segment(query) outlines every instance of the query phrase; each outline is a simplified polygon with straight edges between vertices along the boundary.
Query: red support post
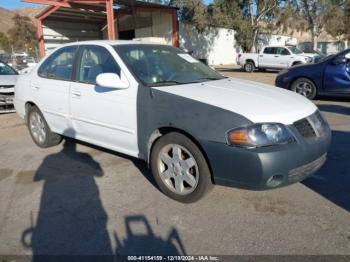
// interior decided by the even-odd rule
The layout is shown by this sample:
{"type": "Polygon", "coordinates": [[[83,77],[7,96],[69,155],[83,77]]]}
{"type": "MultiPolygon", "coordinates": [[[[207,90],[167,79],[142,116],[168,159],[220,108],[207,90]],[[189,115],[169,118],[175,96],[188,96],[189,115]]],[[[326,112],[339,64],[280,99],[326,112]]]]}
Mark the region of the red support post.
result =
{"type": "Polygon", "coordinates": [[[37,35],[38,39],[39,51],[40,58],[43,58],[45,55],[45,48],[43,32],[42,21],[43,20],[39,19],[37,21],[37,35]]]}
{"type": "Polygon", "coordinates": [[[178,30],[178,25],[177,10],[173,10],[172,15],[172,45],[175,47],[179,47],[178,30]]]}
{"type": "Polygon", "coordinates": [[[106,0],[106,6],[107,16],[107,20],[108,38],[110,40],[115,40],[115,30],[114,15],[113,4],[113,0],[106,0]]]}

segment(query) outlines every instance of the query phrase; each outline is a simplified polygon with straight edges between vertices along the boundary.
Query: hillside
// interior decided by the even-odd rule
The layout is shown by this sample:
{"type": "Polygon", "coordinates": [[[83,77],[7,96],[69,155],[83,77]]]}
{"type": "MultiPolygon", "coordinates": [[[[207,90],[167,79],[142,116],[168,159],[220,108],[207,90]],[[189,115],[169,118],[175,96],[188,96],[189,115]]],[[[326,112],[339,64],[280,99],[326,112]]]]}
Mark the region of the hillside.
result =
{"type": "Polygon", "coordinates": [[[16,14],[25,15],[29,16],[33,21],[34,24],[35,22],[35,16],[40,13],[41,10],[43,10],[43,7],[23,8],[19,8],[12,10],[8,10],[4,8],[0,7],[0,32],[7,33],[7,32],[13,25],[12,17],[16,14]]]}

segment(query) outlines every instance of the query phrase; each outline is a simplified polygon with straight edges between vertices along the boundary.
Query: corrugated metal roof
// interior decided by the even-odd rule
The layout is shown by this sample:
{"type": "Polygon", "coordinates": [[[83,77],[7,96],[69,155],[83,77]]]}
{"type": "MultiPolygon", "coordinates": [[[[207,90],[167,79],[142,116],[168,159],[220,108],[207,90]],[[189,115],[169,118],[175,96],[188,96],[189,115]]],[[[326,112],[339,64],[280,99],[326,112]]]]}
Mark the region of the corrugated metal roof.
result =
{"type": "MultiPolygon", "coordinates": [[[[162,9],[166,10],[173,9],[178,10],[179,8],[177,7],[159,4],[140,1],[134,0],[114,0],[114,5],[118,5],[119,9],[126,8],[134,7],[151,8],[162,9]]],[[[60,8],[52,14],[49,16],[51,16],[56,13],[66,9],[73,10],[78,10],[80,11],[76,12],[81,14],[85,12],[98,11],[103,12],[105,11],[105,7],[102,5],[91,5],[75,3],[77,7],[71,8],[64,8],[62,7],[60,8]]],[[[53,6],[49,6],[46,8],[36,16],[37,18],[41,16],[51,9],[52,7],[53,6]]],[[[74,3],[74,0],[71,0],[72,3],[74,3]]]]}

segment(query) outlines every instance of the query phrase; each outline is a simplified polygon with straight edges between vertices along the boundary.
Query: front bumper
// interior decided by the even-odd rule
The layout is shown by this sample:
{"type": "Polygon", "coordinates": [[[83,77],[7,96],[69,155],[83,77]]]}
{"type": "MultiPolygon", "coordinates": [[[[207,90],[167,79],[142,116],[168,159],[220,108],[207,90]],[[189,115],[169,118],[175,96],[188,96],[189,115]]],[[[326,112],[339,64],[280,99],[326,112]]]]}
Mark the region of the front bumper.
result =
{"type": "Polygon", "coordinates": [[[276,79],[275,80],[275,86],[286,89],[290,89],[289,88],[291,81],[291,80],[287,73],[283,74],[281,74],[277,75],[276,79]]]}
{"type": "Polygon", "coordinates": [[[269,189],[284,186],[301,181],[316,172],[323,164],[326,160],[327,152],[331,142],[331,132],[327,124],[325,135],[309,140],[307,140],[299,134],[294,126],[288,126],[291,132],[295,135],[297,142],[292,144],[252,149],[248,149],[229,146],[223,143],[207,142],[202,143],[203,147],[207,154],[213,174],[215,184],[259,190],[269,189]]]}
{"type": "Polygon", "coordinates": [[[6,113],[15,112],[14,103],[14,93],[0,93],[0,113],[6,113]]]}

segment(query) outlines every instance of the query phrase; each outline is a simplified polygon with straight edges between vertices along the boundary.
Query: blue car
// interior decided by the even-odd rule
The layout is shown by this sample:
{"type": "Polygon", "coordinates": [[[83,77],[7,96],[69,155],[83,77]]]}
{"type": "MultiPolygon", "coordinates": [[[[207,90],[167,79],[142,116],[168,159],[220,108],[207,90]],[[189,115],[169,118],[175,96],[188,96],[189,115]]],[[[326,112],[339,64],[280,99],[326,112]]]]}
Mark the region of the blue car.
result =
{"type": "Polygon", "coordinates": [[[321,60],[320,62],[313,64],[302,65],[289,68],[281,71],[275,81],[275,85],[279,87],[291,90],[304,96],[310,99],[314,99],[318,95],[345,96],[350,97],[350,48],[337,54],[329,56],[321,60]]]}

